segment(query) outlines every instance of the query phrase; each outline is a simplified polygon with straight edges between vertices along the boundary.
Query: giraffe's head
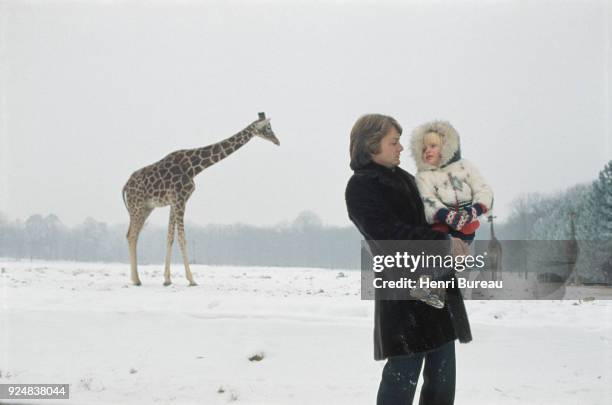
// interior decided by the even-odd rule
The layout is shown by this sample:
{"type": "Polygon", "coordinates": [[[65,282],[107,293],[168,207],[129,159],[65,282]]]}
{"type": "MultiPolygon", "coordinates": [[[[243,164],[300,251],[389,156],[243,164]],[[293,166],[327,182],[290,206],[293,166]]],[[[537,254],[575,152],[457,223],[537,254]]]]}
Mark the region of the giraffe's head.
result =
{"type": "Polygon", "coordinates": [[[275,144],[280,146],[280,143],[273,131],[270,124],[270,118],[264,118],[263,114],[260,114],[260,119],[259,119],[251,124],[254,131],[254,135],[258,136],[275,144]]]}

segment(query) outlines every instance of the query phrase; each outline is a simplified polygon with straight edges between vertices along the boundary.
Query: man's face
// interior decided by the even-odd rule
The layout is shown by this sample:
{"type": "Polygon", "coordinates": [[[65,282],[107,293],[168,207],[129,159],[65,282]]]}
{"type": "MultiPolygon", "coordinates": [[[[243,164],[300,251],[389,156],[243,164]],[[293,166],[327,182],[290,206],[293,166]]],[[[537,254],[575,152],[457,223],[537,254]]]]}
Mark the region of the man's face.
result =
{"type": "Polygon", "coordinates": [[[380,145],[380,152],[372,155],[372,160],[376,163],[390,168],[400,165],[400,154],[404,148],[400,143],[400,135],[395,127],[392,127],[382,139],[380,145]]]}

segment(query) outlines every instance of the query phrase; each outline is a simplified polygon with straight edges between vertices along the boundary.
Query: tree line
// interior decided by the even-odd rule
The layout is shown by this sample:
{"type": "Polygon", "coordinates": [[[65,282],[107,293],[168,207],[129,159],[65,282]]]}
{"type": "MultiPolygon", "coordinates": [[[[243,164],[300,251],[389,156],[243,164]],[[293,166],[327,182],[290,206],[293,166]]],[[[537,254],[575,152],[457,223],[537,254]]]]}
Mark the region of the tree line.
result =
{"type": "MultiPolygon", "coordinates": [[[[577,265],[580,281],[588,282],[612,282],[612,161],[609,161],[599,173],[597,178],[589,183],[574,185],[563,191],[551,194],[535,193],[523,194],[512,202],[510,214],[505,222],[495,226],[496,237],[501,240],[569,240],[573,237],[579,242],[580,250],[577,265]],[[572,221],[574,228],[572,232],[572,221]]],[[[486,226],[480,236],[486,239],[489,237],[489,230],[486,226]]]]}
{"type": "MultiPolygon", "coordinates": [[[[335,268],[359,268],[359,257],[360,236],[354,228],[324,226],[316,214],[308,211],[302,213],[290,224],[271,227],[261,227],[241,224],[200,226],[186,223],[189,256],[192,263],[210,264],[312,267],[335,268]]],[[[0,216],[0,256],[24,259],[117,262],[128,262],[129,258],[125,235],[128,226],[124,224],[108,224],[88,217],[83,223],[73,227],[66,227],[55,214],[45,216],[36,214],[29,217],[25,222],[17,221],[11,222],[0,216]]],[[[139,264],[164,263],[167,234],[167,227],[147,224],[140,235],[138,246],[139,264]]],[[[177,242],[175,240],[173,255],[176,261],[182,261],[177,242]]]]}

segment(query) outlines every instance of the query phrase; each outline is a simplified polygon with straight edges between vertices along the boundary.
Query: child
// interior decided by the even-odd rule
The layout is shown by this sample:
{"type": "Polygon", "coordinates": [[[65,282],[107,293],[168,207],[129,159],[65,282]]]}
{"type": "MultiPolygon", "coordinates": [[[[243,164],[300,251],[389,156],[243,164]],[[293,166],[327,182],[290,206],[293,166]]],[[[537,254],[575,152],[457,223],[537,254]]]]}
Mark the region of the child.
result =
{"type": "MultiPolygon", "coordinates": [[[[424,124],[415,129],[411,136],[411,151],[417,166],[416,182],[423,201],[426,220],[434,228],[471,244],[475,236],[475,232],[479,225],[478,217],[491,209],[493,201],[493,193],[491,188],[473,165],[461,157],[459,135],[449,122],[443,121],[433,121],[424,124]]],[[[433,306],[440,308],[444,306],[443,291],[432,291],[425,289],[416,289],[413,296],[433,306]]]]}

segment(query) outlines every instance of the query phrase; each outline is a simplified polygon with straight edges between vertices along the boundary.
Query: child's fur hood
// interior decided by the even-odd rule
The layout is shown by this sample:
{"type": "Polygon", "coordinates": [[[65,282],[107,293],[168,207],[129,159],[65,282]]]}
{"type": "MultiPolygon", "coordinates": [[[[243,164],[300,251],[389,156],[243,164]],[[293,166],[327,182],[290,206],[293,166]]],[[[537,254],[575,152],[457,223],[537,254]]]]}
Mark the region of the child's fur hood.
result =
{"type": "Polygon", "coordinates": [[[410,143],[411,152],[416,163],[417,169],[419,171],[438,169],[446,166],[461,159],[460,144],[459,134],[449,122],[440,120],[434,120],[421,125],[412,131],[410,143]],[[441,150],[440,166],[433,166],[423,160],[422,156],[424,136],[430,132],[435,132],[441,135],[443,139],[443,144],[441,150]]]}

